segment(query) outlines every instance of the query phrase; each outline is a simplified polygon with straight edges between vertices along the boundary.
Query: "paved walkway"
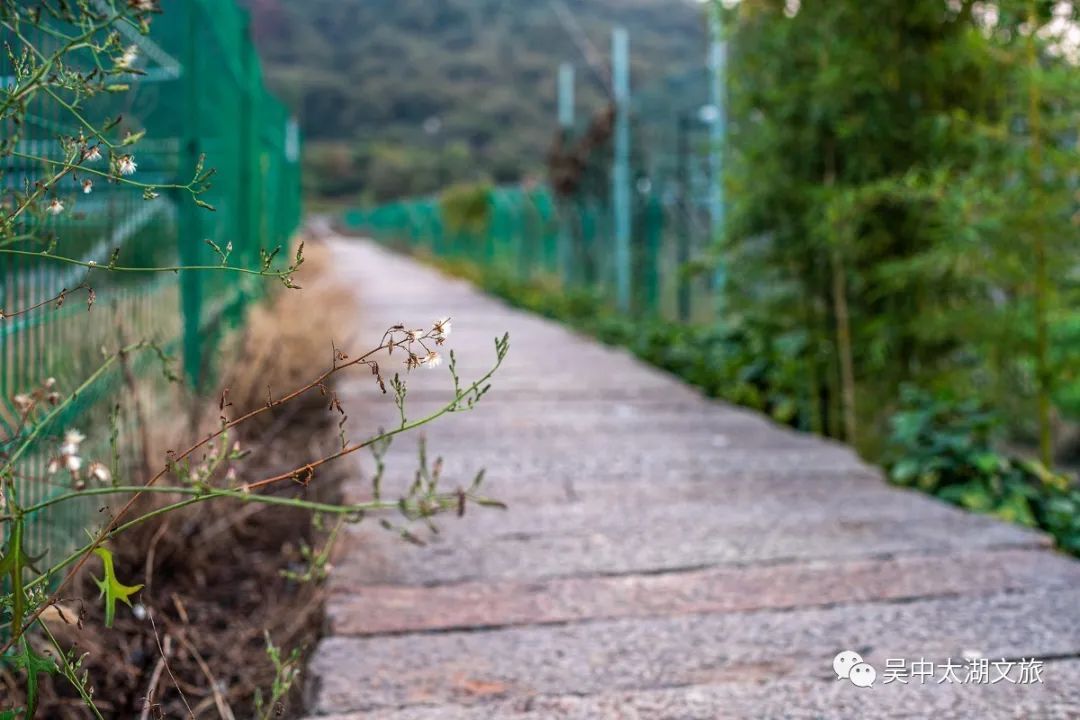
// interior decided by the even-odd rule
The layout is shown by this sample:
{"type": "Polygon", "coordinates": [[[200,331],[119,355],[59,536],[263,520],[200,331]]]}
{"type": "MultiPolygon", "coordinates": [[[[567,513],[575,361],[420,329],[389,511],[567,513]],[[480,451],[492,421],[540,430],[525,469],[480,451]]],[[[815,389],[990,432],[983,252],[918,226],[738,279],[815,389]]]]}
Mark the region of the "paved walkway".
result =
{"type": "MultiPolygon", "coordinates": [[[[916,493],[892,488],[845,447],[778,427],[757,414],[707,399],[674,378],[546,320],[509,308],[461,283],[360,240],[332,240],[339,273],[360,295],[359,344],[372,345],[390,324],[425,325],[444,315],[453,315],[452,343],[466,378],[480,374],[493,358],[493,336],[511,332],[511,356],[476,412],[446,419],[427,432],[431,454],[445,454],[448,483],[467,483],[479,466],[488,468],[489,492],[510,504],[510,511],[479,510],[440,522],[442,533],[425,548],[413,547],[369,522],[350,532],[332,574],[327,635],[316,650],[308,680],[311,715],[341,720],[626,719],[714,720],[718,718],[1080,718],[1080,564],[1057,554],[1035,533],[957,510],[916,493]],[[1041,684],[937,682],[947,671],[936,666],[932,680],[884,683],[887,658],[964,665],[953,672],[963,681],[969,657],[1043,659],[1041,684]],[[877,669],[876,685],[865,689],[835,678],[831,661],[842,650],[854,650],[877,669]]],[[[370,377],[357,376],[342,391],[367,422],[392,424],[393,402],[373,392],[370,377]]],[[[411,417],[446,400],[449,374],[424,371],[410,375],[411,417]]],[[[416,437],[410,437],[390,452],[390,486],[408,483],[415,463],[416,437]]],[[[367,484],[360,478],[348,488],[352,498],[367,498],[367,484]]]]}

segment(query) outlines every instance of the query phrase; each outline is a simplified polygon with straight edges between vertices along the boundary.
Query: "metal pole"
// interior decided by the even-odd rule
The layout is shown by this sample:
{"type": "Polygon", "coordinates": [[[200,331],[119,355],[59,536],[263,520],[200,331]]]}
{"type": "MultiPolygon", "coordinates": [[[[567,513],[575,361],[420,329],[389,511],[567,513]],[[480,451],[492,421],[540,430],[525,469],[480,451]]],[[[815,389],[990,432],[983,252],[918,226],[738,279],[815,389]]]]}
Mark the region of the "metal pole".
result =
{"type": "MultiPolygon", "coordinates": [[[[711,18],[711,42],[709,64],[711,79],[711,102],[716,111],[710,130],[710,158],[711,166],[710,211],[712,243],[721,243],[723,239],[726,212],[723,178],[727,113],[726,102],[726,83],[727,46],[723,38],[722,11],[718,4],[711,18]]],[[[717,310],[722,312],[727,274],[727,269],[724,257],[720,254],[714,276],[714,286],[717,310]]]]}
{"type": "Polygon", "coordinates": [[[565,62],[560,65],[558,83],[558,116],[560,126],[563,132],[568,132],[573,129],[575,118],[575,69],[573,63],[565,62]]]}
{"type": "Polygon", "coordinates": [[[630,87],[629,49],[629,35],[625,28],[614,29],[612,46],[613,60],[613,79],[615,102],[615,122],[613,188],[612,200],[614,219],[616,299],[618,310],[629,313],[631,296],[631,257],[630,246],[631,224],[630,135],[629,113],[630,87]]]}
{"type": "MultiPolygon", "coordinates": [[[[199,58],[200,21],[198,5],[192,1],[186,5],[186,26],[184,34],[184,61],[182,73],[185,118],[181,150],[183,159],[181,172],[188,173],[194,168],[200,155],[199,58]]],[[[179,282],[183,328],[183,351],[184,375],[191,388],[199,388],[202,380],[202,273],[187,271],[180,274],[179,282]]],[[[200,265],[202,245],[200,209],[189,199],[178,192],[178,255],[182,265],[200,265]]]]}
{"type": "Polygon", "coordinates": [[[690,202],[689,149],[690,116],[683,112],[678,118],[676,151],[678,194],[676,233],[677,262],[676,264],[678,315],[679,320],[684,323],[689,321],[691,312],[691,302],[690,283],[687,274],[687,266],[690,260],[689,206],[690,202]]]}
{"type": "MultiPolygon", "coordinates": [[[[564,287],[571,285],[575,277],[574,258],[574,236],[571,221],[573,214],[573,204],[565,199],[558,202],[559,222],[559,232],[557,240],[557,266],[561,281],[564,287]]],[[[565,62],[559,67],[558,86],[558,116],[560,127],[562,148],[568,148],[575,123],[575,69],[573,63],[565,62]]]]}

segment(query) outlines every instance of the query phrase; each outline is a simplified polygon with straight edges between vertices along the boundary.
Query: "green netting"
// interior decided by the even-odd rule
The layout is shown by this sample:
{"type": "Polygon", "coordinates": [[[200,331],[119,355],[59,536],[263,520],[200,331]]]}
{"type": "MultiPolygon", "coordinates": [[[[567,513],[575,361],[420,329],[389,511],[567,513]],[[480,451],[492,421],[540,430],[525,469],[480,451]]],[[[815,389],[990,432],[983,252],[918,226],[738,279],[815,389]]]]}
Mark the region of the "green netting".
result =
{"type": "MultiPolygon", "coordinates": [[[[146,267],[220,263],[204,240],[233,248],[229,264],[258,267],[259,249],[285,245],[300,220],[299,134],[286,109],[266,91],[249,31],[248,13],[228,0],[164,0],[149,37],[123,27],[124,43],[140,46],[137,68],[146,74],[130,76],[131,92],[97,97],[83,108],[85,118],[123,117],[121,127],[147,134],[135,149],[138,181],[164,184],[189,182],[201,152],[217,171],[211,190],[202,197],[217,209],[212,213],[196,207],[187,194],[163,192],[156,200],[144,200],[137,190],[100,180],[85,197],[74,186],[58,188],[72,208],[43,229],[56,234],[59,254],[105,265],[116,251],[119,265],[146,267]]],[[[0,261],[0,308],[20,308],[86,282],[93,286],[98,298],[89,318],[83,295],[72,295],[60,310],[49,308],[0,324],[0,425],[7,438],[17,436],[17,414],[11,399],[52,377],[59,392],[70,392],[102,363],[101,348],[116,348],[120,339],[153,339],[183,359],[183,373],[190,384],[203,386],[212,372],[221,331],[242,321],[245,308],[265,289],[265,279],[222,272],[166,274],[110,273],[35,258],[4,256],[0,261]]],[[[82,395],[67,414],[46,428],[44,439],[18,468],[20,500],[25,507],[70,487],[70,480],[45,473],[59,436],[71,426],[87,434],[83,456],[106,462],[122,473],[143,453],[132,402],[121,402],[118,418],[112,419],[116,399],[128,391],[119,370],[82,395]],[[122,435],[113,441],[113,427],[122,435]]],[[[40,512],[28,530],[31,551],[64,552],[83,539],[83,529],[97,517],[100,504],[88,501],[80,508],[69,502],[40,512]]],[[[25,154],[61,158],[58,135],[79,133],[72,117],[43,93],[33,100],[19,146],[25,154]]],[[[180,394],[162,383],[144,383],[139,393],[148,419],[176,412],[180,394]]],[[[3,159],[3,182],[9,189],[42,175],[42,168],[9,156],[3,159]]],[[[40,29],[30,40],[46,53],[59,42],[40,29]]],[[[0,84],[14,84],[7,54],[0,55],[0,84]]],[[[132,370],[147,377],[160,376],[160,365],[141,361],[132,370]]],[[[18,48],[18,39],[0,28],[0,41],[18,48]]],[[[68,61],[77,67],[81,58],[77,54],[68,61]]]]}
{"type": "MultiPolygon", "coordinates": [[[[564,288],[586,290],[615,304],[618,275],[613,200],[613,127],[610,108],[598,108],[595,115],[563,134],[553,152],[550,186],[539,188],[452,188],[439,198],[409,199],[378,207],[352,210],[344,216],[345,225],[385,240],[423,248],[438,256],[466,260],[507,273],[526,281],[545,276],[564,288]]],[[[719,196],[712,123],[717,122],[716,111],[710,104],[713,72],[703,66],[638,90],[630,106],[631,243],[630,264],[631,312],[679,322],[707,324],[715,320],[720,291],[715,250],[716,205],[719,196]]]]}

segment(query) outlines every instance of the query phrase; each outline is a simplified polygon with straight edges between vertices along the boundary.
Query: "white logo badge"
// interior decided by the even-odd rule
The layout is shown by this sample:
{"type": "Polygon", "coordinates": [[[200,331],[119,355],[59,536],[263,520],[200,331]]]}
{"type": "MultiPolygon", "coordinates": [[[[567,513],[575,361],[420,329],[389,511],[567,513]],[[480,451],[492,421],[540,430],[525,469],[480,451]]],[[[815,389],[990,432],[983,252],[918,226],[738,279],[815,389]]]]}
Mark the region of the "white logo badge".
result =
{"type": "Polygon", "coordinates": [[[874,667],[864,661],[860,655],[853,651],[844,651],[837,654],[833,661],[833,669],[838,679],[848,679],[858,687],[871,687],[876,680],[876,671],[874,667]]]}

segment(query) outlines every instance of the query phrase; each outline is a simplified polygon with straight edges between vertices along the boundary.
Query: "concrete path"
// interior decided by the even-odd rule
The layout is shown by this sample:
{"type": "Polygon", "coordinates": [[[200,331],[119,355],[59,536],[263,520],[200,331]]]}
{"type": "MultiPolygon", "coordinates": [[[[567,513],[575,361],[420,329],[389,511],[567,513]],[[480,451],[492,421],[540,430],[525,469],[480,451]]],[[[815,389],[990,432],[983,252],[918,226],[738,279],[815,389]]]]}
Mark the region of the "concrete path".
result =
{"type": "MultiPolygon", "coordinates": [[[[334,239],[337,270],[361,298],[356,347],[373,345],[394,322],[420,327],[446,315],[453,316],[452,346],[466,379],[482,373],[494,357],[493,336],[510,331],[511,354],[477,411],[441,421],[427,432],[430,454],[444,455],[447,484],[467,484],[478,467],[487,467],[488,492],[510,504],[510,511],[471,509],[463,519],[445,518],[426,548],[409,545],[370,522],[350,531],[332,573],[327,634],[314,655],[308,680],[311,716],[353,720],[620,719],[711,720],[725,718],[1080,718],[1080,564],[1054,552],[1041,535],[955,509],[920,494],[892,488],[845,447],[778,427],[757,414],[705,398],[673,377],[543,319],[510,308],[462,283],[363,241],[334,239]],[[852,649],[877,670],[875,686],[863,689],[835,676],[833,657],[852,649]],[[1041,682],[1023,683],[1021,675],[1020,659],[1041,660],[1041,682]],[[887,683],[891,663],[910,675],[887,683]],[[990,675],[968,677],[987,658],[990,675]]],[[[342,389],[355,413],[351,426],[392,424],[397,409],[360,374],[342,389]]],[[[410,377],[410,418],[444,402],[450,393],[448,372],[414,371],[410,377]]],[[[390,451],[387,483],[399,489],[412,480],[417,438],[412,435],[390,451]]],[[[347,492],[356,500],[369,497],[370,460],[347,492]]]]}

